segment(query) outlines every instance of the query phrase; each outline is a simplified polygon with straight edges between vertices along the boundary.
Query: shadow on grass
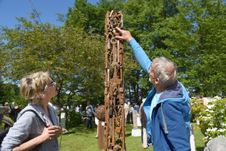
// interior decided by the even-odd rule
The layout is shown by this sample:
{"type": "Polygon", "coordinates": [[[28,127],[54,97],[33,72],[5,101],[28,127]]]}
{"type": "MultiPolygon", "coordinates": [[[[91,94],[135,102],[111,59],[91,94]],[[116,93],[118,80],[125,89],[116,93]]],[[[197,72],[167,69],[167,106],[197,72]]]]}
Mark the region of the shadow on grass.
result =
{"type": "MultiPolygon", "coordinates": [[[[73,136],[77,136],[85,138],[91,137],[89,136],[95,133],[96,135],[96,128],[88,129],[85,127],[76,127],[71,129],[66,133],[62,135],[65,137],[69,137],[67,136],[71,137],[73,136]]],[[[94,138],[95,138],[94,134],[93,137],[94,138]]]]}
{"type": "Polygon", "coordinates": [[[204,149],[204,147],[198,147],[197,146],[196,151],[203,151],[204,149]]]}
{"type": "Polygon", "coordinates": [[[80,133],[88,134],[92,133],[96,131],[96,127],[90,128],[89,129],[87,128],[83,125],[79,125],[79,126],[69,129],[69,130],[66,134],[76,133],[75,134],[77,133],[82,134],[80,133]]]}
{"type": "Polygon", "coordinates": [[[127,137],[131,136],[131,133],[126,133],[125,136],[127,137]]]}
{"type": "Polygon", "coordinates": [[[71,130],[69,131],[62,134],[65,135],[75,133],[75,130],[71,130]]]}

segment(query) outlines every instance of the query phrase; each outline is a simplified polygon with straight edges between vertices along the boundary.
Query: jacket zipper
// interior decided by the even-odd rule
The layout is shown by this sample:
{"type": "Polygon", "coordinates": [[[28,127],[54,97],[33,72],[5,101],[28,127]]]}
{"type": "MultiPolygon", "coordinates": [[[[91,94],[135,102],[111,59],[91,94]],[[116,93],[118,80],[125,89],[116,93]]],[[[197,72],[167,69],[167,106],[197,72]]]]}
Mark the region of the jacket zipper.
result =
{"type": "Polygon", "coordinates": [[[161,110],[163,123],[164,129],[165,134],[168,134],[168,131],[165,119],[163,112],[163,111],[162,107],[163,103],[161,103],[161,110]]]}

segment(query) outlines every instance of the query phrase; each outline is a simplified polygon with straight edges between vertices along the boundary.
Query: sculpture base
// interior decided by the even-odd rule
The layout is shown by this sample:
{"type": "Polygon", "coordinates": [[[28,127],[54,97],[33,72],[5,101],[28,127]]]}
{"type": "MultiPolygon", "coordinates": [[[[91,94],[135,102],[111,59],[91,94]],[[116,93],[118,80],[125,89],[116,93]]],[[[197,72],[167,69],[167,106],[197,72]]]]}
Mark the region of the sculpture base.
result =
{"type": "Polygon", "coordinates": [[[141,136],[141,129],[137,128],[133,128],[132,131],[132,136],[136,137],[141,136]]]}

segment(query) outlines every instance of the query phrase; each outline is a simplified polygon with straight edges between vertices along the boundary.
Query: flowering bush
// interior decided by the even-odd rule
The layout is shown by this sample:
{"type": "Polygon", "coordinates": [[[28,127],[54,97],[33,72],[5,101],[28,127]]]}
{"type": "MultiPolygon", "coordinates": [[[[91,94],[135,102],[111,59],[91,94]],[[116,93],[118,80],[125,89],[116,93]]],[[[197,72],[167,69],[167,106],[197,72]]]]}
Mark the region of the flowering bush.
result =
{"type": "Polygon", "coordinates": [[[191,121],[194,122],[198,123],[198,117],[199,117],[201,112],[205,110],[207,107],[205,106],[204,105],[202,100],[200,99],[191,99],[191,113],[192,111],[191,117],[191,121]]]}
{"type": "Polygon", "coordinates": [[[198,119],[200,122],[200,127],[202,132],[205,136],[205,141],[207,142],[211,139],[216,137],[220,135],[222,135],[226,136],[226,99],[222,99],[222,100],[215,101],[208,104],[207,108],[199,113],[199,115],[198,119]]]}

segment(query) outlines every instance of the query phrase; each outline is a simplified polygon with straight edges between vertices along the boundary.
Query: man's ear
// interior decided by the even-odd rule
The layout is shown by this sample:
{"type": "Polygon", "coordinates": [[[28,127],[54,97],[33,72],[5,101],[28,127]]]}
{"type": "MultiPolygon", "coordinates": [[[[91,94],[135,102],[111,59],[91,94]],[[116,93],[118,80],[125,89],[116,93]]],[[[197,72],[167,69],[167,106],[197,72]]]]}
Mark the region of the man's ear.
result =
{"type": "Polygon", "coordinates": [[[160,83],[159,78],[155,78],[154,80],[155,84],[156,85],[160,83]]]}

